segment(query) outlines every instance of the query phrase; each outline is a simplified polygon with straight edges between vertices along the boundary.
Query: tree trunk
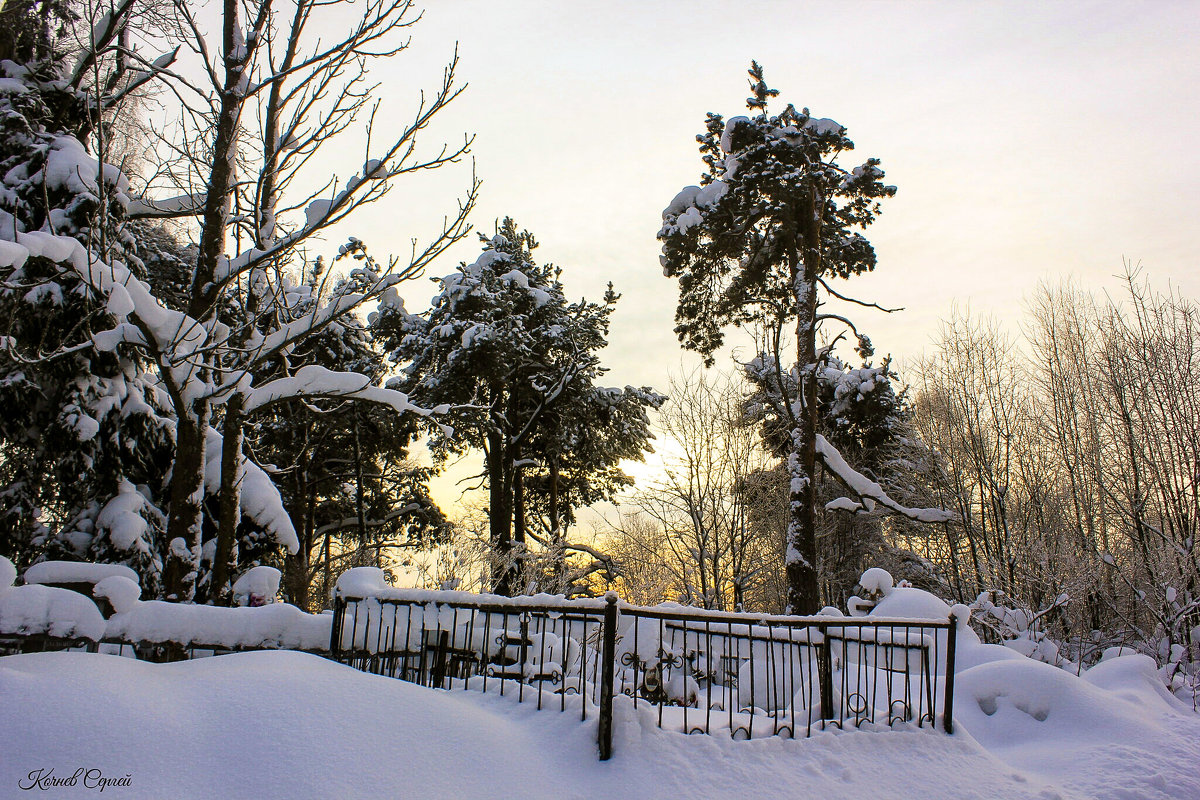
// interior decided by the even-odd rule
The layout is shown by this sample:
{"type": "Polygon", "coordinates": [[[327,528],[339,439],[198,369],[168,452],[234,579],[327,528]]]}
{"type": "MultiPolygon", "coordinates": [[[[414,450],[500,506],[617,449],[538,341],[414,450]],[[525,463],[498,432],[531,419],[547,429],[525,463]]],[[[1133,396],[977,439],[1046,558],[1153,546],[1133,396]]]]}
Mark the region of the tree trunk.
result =
{"type": "Polygon", "coordinates": [[[559,468],[556,454],[551,454],[549,464],[549,501],[550,531],[549,540],[554,551],[554,560],[553,564],[554,576],[554,591],[558,593],[565,593],[567,589],[566,582],[567,569],[566,565],[565,540],[561,526],[561,514],[559,502],[559,468]]]}
{"type": "Polygon", "coordinates": [[[367,548],[367,532],[364,493],[364,481],[360,434],[360,421],[358,405],[354,404],[353,421],[354,440],[353,453],[355,468],[355,501],[359,552],[356,560],[356,566],[368,565],[364,558],[367,548]]]}
{"type": "Polygon", "coordinates": [[[314,543],[313,531],[308,522],[308,517],[305,510],[307,503],[307,469],[299,468],[294,472],[293,502],[286,509],[300,540],[300,547],[295,554],[286,553],[284,557],[284,580],[285,593],[288,601],[305,611],[312,611],[309,606],[311,557],[314,543]]]}
{"type": "Polygon", "coordinates": [[[178,416],[175,457],[170,485],[170,507],[167,526],[168,551],[164,566],[163,582],[165,599],[180,602],[194,600],[198,575],[202,532],[204,485],[204,470],[206,455],[206,434],[209,421],[209,406],[206,400],[196,400],[187,412],[178,416]]]}
{"type": "MultiPolygon", "coordinates": [[[[213,318],[220,289],[216,278],[219,259],[224,249],[234,175],[237,133],[241,109],[245,101],[238,89],[245,67],[243,55],[237,56],[238,4],[233,0],[224,0],[223,41],[226,68],[225,83],[218,115],[195,269],[189,292],[188,315],[201,322],[213,318]]],[[[180,385],[173,396],[177,417],[176,454],[172,469],[167,537],[169,544],[164,573],[165,596],[170,600],[183,601],[194,599],[198,572],[202,530],[206,436],[211,412],[207,399],[188,400],[189,385],[180,385]]],[[[197,363],[193,367],[200,372],[207,371],[211,364],[197,363]]],[[[190,382],[201,380],[204,376],[198,373],[189,377],[190,382]]]]}
{"type": "Polygon", "coordinates": [[[240,515],[241,457],[243,438],[243,394],[234,392],[226,403],[222,432],[223,436],[221,468],[221,484],[219,500],[219,522],[209,599],[214,604],[227,605],[230,598],[229,583],[238,564],[233,552],[240,515]]]}
{"type": "Polygon", "coordinates": [[[511,567],[512,537],[512,478],[505,438],[501,431],[492,431],[488,436],[489,527],[489,536],[495,559],[493,565],[492,574],[493,592],[510,597],[513,591],[514,578],[511,567]]]}
{"type": "Polygon", "coordinates": [[[788,585],[788,607],[792,614],[815,614],[821,606],[817,556],[815,504],[816,421],[817,399],[815,374],[816,364],[816,279],[820,273],[819,222],[820,199],[810,195],[809,201],[801,205],[796,219],[797,229],[789,255],[789,269],[797,315],[797,363],[800,369],[799,395],[793,403],[792,451],[788,458],[790,515],[785,563],[788,585]]]}
{"type": "Polygon", "coordinates": [[[225,83],[221,94],[212,153],[212,163],[208,181],[197,256],[197,267],[193,275],[187,311],[189,316],[202,321],[214,315],[220,286],[216,279],[218,261],[224,250],[231,203],[240,115],[246,99],[239,88],[245,68],[245,55],[241,54],[234,36],[239,28],[238,4],[233,0],[224,0],[223,23],[223,47],[226,68],[225,83]]]}
{"type": "Polygon", "coordinates": [[[526,515],[523,476],[523,468],[515,468],[513,472],[513,493],[514,517],[513,540],[519,546],[523,546],[526,541],[526,515]]]}

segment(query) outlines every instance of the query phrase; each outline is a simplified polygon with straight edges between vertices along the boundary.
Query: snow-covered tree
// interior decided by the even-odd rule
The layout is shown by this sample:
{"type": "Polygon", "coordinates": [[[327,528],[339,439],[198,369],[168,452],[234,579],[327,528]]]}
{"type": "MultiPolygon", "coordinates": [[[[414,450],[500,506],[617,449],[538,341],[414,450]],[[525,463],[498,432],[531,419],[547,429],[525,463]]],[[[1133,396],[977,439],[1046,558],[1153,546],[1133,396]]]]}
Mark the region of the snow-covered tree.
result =
{"type": "MultiPolygon", "coordinates": [[[[426,316],[410,315],[396,297],[382,303],[373,325],[404,373],[391,383],[425,406],[454,405],[453,430],[445,427],[434,430],[430,446],[438,459],[472,448],[483,451],[489,494],[490,540],[497,556],[496,589],[508,594],[519,589],[513,554],[527,549],[524,472],[533,466],[560,471],[564,463],[584,465],[590,473],[611,468],[620,457],[638,457],[648,446],[646,408],[656,407],[663,399],[647,388],[603,389],[593,383],[603,372],[597,352],[606,344],[609,317],[618,297],[610,288],[602,303],[567,302],[557,268],[533,260],[534,238],[507,218],[493,238],[483,237],[484,251],[473,264],[462,264],[457,272],[440,280],[441,289],[426,316]],[[627,437],[615,448],[584,455],[585,446],[598,450],[597,438],[581,432],[592,425],[617,424],[627,437]]],[[[550,539],[558,539],[562,518],[555,481],[551,479],[550,539]]]]}
{"type": "MultiPolygon", "coordinates": [[[[333,37],[321,18],[340,4],[301,0],[286,7],[222,3],[220,47],[211,51],[203,25],[186,2],[172,6],[185,32],[192,70],[175,66],[179,48],[152,60],[128,44],[134,0],[125,0],[94,19],[73,60],[56,56],[27,65],[6,64],[4,95],[10,108],[41,107],[46,113],[9,115],[13,128],[4,155],[23,164],[5,176],[15,200],[3,231],[2,266],[16,270],[54,264],[103,315],[93,314],[54,344],[53,352],[31,351],[11,337],[4,340],[14,358],[42,363],[80,353],[117,353],[147,367],[143,404],[165,410],[175,451],[164,498],[154,498],[155,515],[131,499],[126,509],[143,520],[165,516],[164,594],[179,601],[195,597],[206,540],[205,494],[221,491],[216,568],[227,565],[239,514],[246,514],[275,541],[294,551],[300,543],[269,476],[242,452],[243,418],[288,398],[350,398],[383,404],[401,412],[417,411],[401,393],[375,385],[364,375],[309,365],[295,371],[278,368],[300,344],[422,270],[436,255],[464,234],[475,187],[426,246],[417,246],[406,263],[377,264],[353,238],[337,254],[353,267],[316,304],[288,268],[302,244],[384,193],[398,175],[453,162],[470,143],[420,157],[416,137],[458,93],[452,61],[437,92],[421,103],[412,121],[376,149],[370,142],[362,167],[348,180],[323,176],[316,192],[287,189],[312,179],[314,153],[348,128],[373,99],[365,75],[370,59],[396,54],[406,46],[398,37],[415,19],[410,3],[368,0],[346,34],[333,37]],[[132,197],[126,175],[103,162],[106,114],[134,89],[152,80],[167,81],[191,126],[176,143],[178,158],[154,176],[167,199],[132,197]],[[174,216],[194,220],[195,246],[186,251],[181,287],[160,297],[142,275],[128,220],[174,216]],[[258,133],[247,128],[255,118],[264,124],[258,133]],[[244,178],[247,165],[254,165],[254,181],[244,178]]],[[[209,594],[220,596],[229,577],[218,574],[209,594]]]]}
{"type": "Polygon", "coordinates": [[[755,323],[778,329],[790,320],[795,330],[797,389],[785,405],[790,441],[788,464],[791,509],[786,563],[790,606],[795,612],[814,613],[821,607],[817,569],[814,475],[817,459],[846,480],[863,505],[879,501],[870,482],[855,473],[817,431],[818,400],[816,375],[832,351],[832,343],[817,349],[822,322],[837,322],[857,331],[845,317],[822,309],[821,296],[841,298],[829,282],[875,268],[875,251],[859,231],[874,221],[881,199],[892,196],[896,189],[883,183],[884,172],[875,158],[848,170],[837,163],[838,156],[854,149],[843,125],[788,105],[780,115],[769,115],[767,105],[779,93],[766,85],[761,67],[754,62],[749,72],[752,93],[746,104],[755,116],[728,119],[709,113],[704,134],[698,137],[706,169],[700,186],[685,187],[665,209],[659,237],[663,245],[662,264],[666,275],[680,280],[676,332],[684,346],[702,353],[710,363],[723,341],[722,327],[755,323]]]}
{"type": "MultiPolygon", "coordinates": [[[[399,415],[379,404],[341,399],[291,399],[249,418],[246,438],[257,459],[272,464],[272,474],[300,543],[299,551],[284,558],[284,589],[289,601],[306,608],[328,597],[335,577],[348,567],[368,565],[388,568],[392,562],[410,559],[412,552],[441,542],[449,532],[449,524],[428,492],[429,469],[409,461],[408,449],[418,430],[413,415],[399,415]]],[[[288,368],[294,371],[308,365],[367,376],[376,387],[385,379],[389,365],[364,324],[353,317],[310,338],[288,355],[288,368]]],[[[320,276],[310,273],[307,283],[317,290],[320,276]]]]}
{"type": "Polygon", "coordinates": [[[72,79],[60,33],[74,21],[65,4],[13,3],[5,7],[4,52],[14,58],[0,64],[0,158],[5,194],[0,240],[0,306],[4,321],[0,352],[0,384],[5,412],[0,428],[3,456],[0,511],[5,518],[4,550],[23,565],[40,555],[127,563],[137,569],[148,592],[158,591],[163,567],[166,477],[170,468],[173,427],[169,401],[159,387],[151,364],[132,347],[119,344],[110,334],[117,312],[95,293],[77,267],[84,262],[77,257],[84,243],[122,256],[139,279],[149,276],[136,243],[119,223],[127,197],[127,180],[112,166],[101,170],[77,137],[95,127],[94,115],[104,111],[72,79]]]}

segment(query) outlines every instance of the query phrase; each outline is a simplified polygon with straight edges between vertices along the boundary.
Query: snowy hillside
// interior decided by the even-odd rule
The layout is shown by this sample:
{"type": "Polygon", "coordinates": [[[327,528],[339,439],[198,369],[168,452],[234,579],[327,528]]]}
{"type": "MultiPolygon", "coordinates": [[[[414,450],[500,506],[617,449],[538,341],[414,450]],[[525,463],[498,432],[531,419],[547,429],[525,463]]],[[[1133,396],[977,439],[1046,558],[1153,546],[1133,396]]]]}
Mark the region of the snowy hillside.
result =
{"type": "MultiPolygon", "coordinates": [[[[1142,657],[1121,658],[1094,669],[1086,680],[1028,660],[996,662],[960,672],[959,733],[953,737],[917,730],[819,734],[808,740],[765,739],[739,742],[716,736],[688,736],[656,730],[652,716],[618,702],[614,760],[596,760],[594,721],[494,696],[440,691],[364,674],[318,657],[290,652],[257,652],[164,665],[83,653],[43,653],[0,658],[0,729],[8,732],[0,773],[0,797],[20,797],[39,769],[61,779],[81,768],[112,778],[130,777],[129,786],[111,785],[104,795],[122,798],[417,798],[786,797],[1063,798],[1200,798],[1200,719],[1156,688],[1153,667],[1142,657]]],[[[80,786],[44,792],[43,797],[75,796],[84,789],[80,786]]]]}

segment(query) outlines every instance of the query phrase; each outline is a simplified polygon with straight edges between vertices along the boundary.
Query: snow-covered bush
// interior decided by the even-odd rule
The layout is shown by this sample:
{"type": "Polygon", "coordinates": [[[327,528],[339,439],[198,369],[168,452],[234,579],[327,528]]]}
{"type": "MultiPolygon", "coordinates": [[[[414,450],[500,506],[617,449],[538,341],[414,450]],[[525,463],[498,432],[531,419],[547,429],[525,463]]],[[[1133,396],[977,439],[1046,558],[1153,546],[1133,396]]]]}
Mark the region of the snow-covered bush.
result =
{"type": "Polygon", "coordinates": [[[1033,659],[1069,670],[1078,670],[1077,665],[1063,652],[1064,646],[1044,629],[1044,620],[1058,612],[1069,604],[1071,598],[1065,593],[1060,594],[1046,607],[1036,612],[1017,604],[1000,591],[982,592],[971,605],[977,624],[999,639],[1001,644],[1033,659]]]}
{"type": "Polygon", "coordinates": [[[236,605],[255,607],[266,605],[276,602],[282,576],[278,569],[268,566],[261,565],[250,568],[233,583],[232,592],[236,605]]]}

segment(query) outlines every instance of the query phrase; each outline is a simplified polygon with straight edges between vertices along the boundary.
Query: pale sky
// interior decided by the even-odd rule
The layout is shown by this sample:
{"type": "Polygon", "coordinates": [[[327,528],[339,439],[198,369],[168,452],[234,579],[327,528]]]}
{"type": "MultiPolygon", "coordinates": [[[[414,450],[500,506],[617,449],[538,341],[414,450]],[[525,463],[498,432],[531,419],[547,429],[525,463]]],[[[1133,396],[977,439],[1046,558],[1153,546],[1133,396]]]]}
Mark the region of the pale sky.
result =
{"type": "MultiPolygon", "coordinates": [[[[1115,288],[1123,257],[1138,261],[1158,287],[1170,283],[1200,299],[1194,248],[1194,187],[1200,184],[1200,3],[966,2],[566,2],[448,0],[430,3],[424,20],[412,29],[413,49],[375,71],[388,110],[407,116],[417,89],[434,85],[457,40],[467,92],[438,120],[429,143],[476,134],[473,155],[484,189],[474,223],[490,233],[493,220],[508,214],[539,237],[539,259],[561,265],[568,295],[598,298],[609,279],[622,294],[606,359],[610,383],[663,385],[684,358],[672,332],[677,286],[661,274],[656,237],[662,210],[682,186],[697,183],[702,167],[694,141],[708,110],[731,116],[745,112],[746,66],[757,58],[782,100],[843,123],[857,145],[856,162],[876,155],[899,192],[867,234],[879,254],[877,272],[843,284],[855,296],[907,309],[892,316],[862,310],[854,315],[882,355],[917,356],[955,304],[1017,324],[1025,298],[1040,280],[1071,276],[1087,288],[1115,288]]],[[[401,251],[447,209],[467,180],[467,168],[398,184],[385,203],[362,212],[354,226],[375,252],[401,251]]],[[[473,260],[479,246],[473,241],[461,246],[429,274],[448,274],[459,260],[473,260]]],[[[426,308],[434,286],[426,281],[407,290],[410,310],[426,308]]]]}

